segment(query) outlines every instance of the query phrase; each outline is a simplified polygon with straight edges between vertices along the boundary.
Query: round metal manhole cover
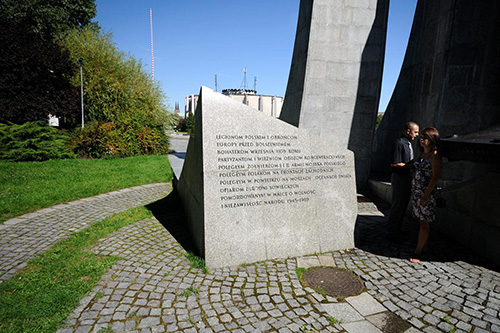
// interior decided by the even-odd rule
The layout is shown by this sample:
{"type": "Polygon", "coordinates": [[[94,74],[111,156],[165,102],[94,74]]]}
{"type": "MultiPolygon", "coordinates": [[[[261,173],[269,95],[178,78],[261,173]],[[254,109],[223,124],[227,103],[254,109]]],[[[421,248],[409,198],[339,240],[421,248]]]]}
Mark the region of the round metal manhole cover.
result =
{"type": "Polygon", "coordinates": [[[359,294],[364,290],[364,285],[360,278],[347,271],[329,267],[319,267],[317,268],[313,268],[304,273],[304,280],[307,285],[314,289],[320,288],[326,293],[333,296],[342,297],[346,297],[359,294]]]}

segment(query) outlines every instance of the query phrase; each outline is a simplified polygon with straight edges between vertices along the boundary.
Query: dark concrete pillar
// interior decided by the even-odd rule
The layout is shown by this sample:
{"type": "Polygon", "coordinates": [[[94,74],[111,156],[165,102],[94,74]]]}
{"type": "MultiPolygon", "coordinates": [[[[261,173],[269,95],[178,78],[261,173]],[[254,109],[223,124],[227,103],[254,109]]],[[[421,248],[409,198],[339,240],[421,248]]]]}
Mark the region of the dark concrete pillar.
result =
{"type": "Polygon", "coordinates": [[[437,127],[442,137],[450,136],[454,134],[463,135],[479,131],[500,123],[500,61],[500,3],[495,0],[419,0],[407,50],[400,75],[391,99],[376,135],[376,150],[373,160],[373,171],[388,171],[392,143],[398,137],[405,122],[411,120],[418,122],[421,128],[429,126],[437,127]]]}

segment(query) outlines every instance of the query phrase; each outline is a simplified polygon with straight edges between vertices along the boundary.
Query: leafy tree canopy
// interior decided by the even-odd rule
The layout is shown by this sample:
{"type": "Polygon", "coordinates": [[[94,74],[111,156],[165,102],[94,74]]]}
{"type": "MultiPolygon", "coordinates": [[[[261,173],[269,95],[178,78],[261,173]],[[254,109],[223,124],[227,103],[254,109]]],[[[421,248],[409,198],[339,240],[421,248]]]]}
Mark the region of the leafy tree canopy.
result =
{"type": "MultiPolygon", "coordinates": [[[[166,98],[157,83],[154,87],[148,73],[145,71],[141,62],[119,50],[112,41],[110,33],[103,33],[90,29],[79,30],[75,29],[66,34],[60,44],[69,51],[72,59],[76,64],[81,57],[83,61],[83,70],[85,117],[85,121],[110,121],[120,125],[133,123],[147,127],[167,124],[169,115],[163,102],[166,98]]],[[[80,86],[80,72],[73,76],[72,81],[75,86],[80,86]]]]}
{"type": "MultiPolygon", "coordinates": [[[[168,152],[168,139],[165,130],[172,115],[168,112],[164,102],[166,98],[162,92],[159,84],[153,85],[149,75],[144,68],[142,64],[133,57],[119,50],[112,41],[110,33],[102,33],[89,28],[75,29],[67,33],[61,41],[61,45],[70,52],[72,60],[76,63],[79,59],[83,59],[84,100],[85,108],[85,129],[76,131],[73,142],[75,152],[81,156],[100,158],[106,156],[115,156],[119,157],[143,154],[160,154],[168,152]]],[[[80,86],[80,72],[73,76],[72,81],[75,86],[80,86]]]]}
{"type": "Polygon", "coordinates": [[[22,124],[28,121],[41,120],[47,120],[50,114],[70,118],[77,114],[79,109],[79,91],[71,84],[70,79],[77,70],[76,66],[70,61],[68,53],[62,50],[59,45],[51,41],[42,41],[38,35],[33,32],[21,22],[14,22],[0,15],[0,122],[10,122],[18,124],[22,124]]]}
{"type": "Polygon", "coordinates": [[[0,3],[0,14],[12,20],[21,21],[44,40],[50,40],[60,37],[61,34],[73,28],[91,26],[97,27],[97,24],[90,22],[96,16],[97,12],[96,6],[93,0],[2,0],[0,3]]]}

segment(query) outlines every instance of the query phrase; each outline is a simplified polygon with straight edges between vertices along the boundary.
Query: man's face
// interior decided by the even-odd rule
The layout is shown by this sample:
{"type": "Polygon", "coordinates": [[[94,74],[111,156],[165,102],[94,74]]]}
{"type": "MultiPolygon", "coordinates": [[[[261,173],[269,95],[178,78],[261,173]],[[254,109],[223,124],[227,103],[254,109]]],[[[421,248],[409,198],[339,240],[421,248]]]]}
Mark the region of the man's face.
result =
{"type": "Polygon", "coordinates": [[[420,127],[416,126],[415,127],[411,129],[407,129],[407,134],[409,138],[413,141],[419,134],[419,128],[420,127]]]}

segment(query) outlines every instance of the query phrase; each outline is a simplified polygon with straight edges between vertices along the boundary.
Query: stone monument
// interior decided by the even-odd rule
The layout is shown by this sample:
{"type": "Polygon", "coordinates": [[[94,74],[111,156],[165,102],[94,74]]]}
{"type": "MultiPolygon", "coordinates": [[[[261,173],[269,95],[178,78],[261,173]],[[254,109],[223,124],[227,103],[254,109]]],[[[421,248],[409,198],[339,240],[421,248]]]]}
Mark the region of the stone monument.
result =
{"type": "Polygon", "coordinates": [[[357,187],[363,189],[368,179],[371,162],[371,151],[380,96],[389,0],[344,1],[340,0],[302,0],[300,4],[299,18],[289,80],[280,119],[300,128],[308,130],[342,147],[353,151],[355,155],[357,187]]]}
{"type": "Polygon", "coordinates": [[[202,86],[195,116],[195,130],[190,139],[181,175],[176,186],[187,216],[188,223],[200,255],[204,257],[208,267],[213,268],[265,260],[354,247],[354,228],[357,212],[353,153],[311,133],[253,109],[202,86]]]}

